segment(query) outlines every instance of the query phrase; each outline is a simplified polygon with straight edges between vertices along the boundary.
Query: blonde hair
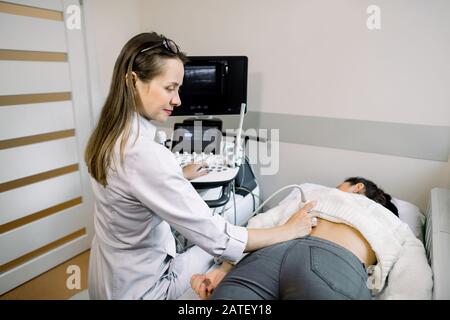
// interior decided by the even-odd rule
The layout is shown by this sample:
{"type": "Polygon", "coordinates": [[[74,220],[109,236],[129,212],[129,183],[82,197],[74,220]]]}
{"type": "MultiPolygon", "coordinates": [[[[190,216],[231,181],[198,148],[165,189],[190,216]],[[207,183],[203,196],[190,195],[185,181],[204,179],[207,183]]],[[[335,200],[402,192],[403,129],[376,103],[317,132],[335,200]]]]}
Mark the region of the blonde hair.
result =
{"type": "Polygon", "coordinates": [[[138,112],[135,100],[134,83],[131,73],[134,72],[141,81],[148,83],[155,77],[161,74],[165,63],[165,59],[178,59],[185,63],[187,59],[183,52],[173,53],[161,46],[151,50],[140,52],[146,48],[162,42],[166,37],[153,32],[139,34],[131,39],[126,43],[118,57],[114,68],[110,90],[100,115],[97,125],[90,137],[85,152],[85,160],[89,173],[94,179],[105,187],[107,183],[107,175],[110,168],[114,147],[121,134],[120,149],[120,160],[122,164],[125,157],[125,147],[130,135],[132,121],[134,113],[138,112]]]}

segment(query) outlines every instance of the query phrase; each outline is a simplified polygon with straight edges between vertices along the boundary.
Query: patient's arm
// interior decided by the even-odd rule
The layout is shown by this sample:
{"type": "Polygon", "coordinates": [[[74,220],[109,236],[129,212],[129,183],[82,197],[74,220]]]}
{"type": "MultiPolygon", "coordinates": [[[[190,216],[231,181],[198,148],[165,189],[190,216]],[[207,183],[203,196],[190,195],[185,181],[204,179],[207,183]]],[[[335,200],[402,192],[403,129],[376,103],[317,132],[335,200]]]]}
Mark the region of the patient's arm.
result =
{"type": "Polygon", "coordinates": [[[223,262],[222,264],[213,270],[205,274],[197,274],[192,276],[190,282],[192,288],[197,295],[202,299],[208,299],[211,295],[215,289],[223,279],[228,272],[233,268],[233,265],[227,262],[223,262]]]}

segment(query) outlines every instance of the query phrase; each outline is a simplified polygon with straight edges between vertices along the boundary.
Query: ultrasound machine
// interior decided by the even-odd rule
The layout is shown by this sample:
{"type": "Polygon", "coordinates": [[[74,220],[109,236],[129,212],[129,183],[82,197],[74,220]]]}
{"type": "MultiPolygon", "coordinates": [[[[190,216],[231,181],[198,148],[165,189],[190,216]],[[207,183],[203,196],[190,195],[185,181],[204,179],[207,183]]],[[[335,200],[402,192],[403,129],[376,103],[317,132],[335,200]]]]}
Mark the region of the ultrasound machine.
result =
{"type": "MultiPolygon", "coordinates": [[[[247,92],[248,58],[244,56],[191,56],[185,67],[185,74],[180,95],[182,105],[174,109],[173,116],[189,116],[179,123],[175,123],[171,140],[165,141],[166,146],[171,149],[181,167],[191,163],[207,163],[208,174],[190,181],[211,209],[212,214],[221,214],[230,222],[237,225],[245,225],[255,209],[259,204],[259,188],[249,160],[245,155],[246,142],[251,138],[242,134],[244,120],[247,109],[247,92]],[[239,127],[232,131],[223,129],[223,121],[217,117],[222,115],[233,115],[239,117],[239,127]]],[[[189,247],[189,243],[178,233],[174,230],[174,234],[177,240],[177,251],[182,252],[189,247]]]]}

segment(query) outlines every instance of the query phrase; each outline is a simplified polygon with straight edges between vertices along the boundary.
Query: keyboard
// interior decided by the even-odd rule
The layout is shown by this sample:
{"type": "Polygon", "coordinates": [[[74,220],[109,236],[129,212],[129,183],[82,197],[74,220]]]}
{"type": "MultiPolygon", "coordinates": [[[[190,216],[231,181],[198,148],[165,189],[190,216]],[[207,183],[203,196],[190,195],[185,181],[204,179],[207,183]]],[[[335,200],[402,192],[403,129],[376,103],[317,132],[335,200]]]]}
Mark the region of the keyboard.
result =
{"type": "Polygon", "coordinates": [[[221,155],[200,153],[200,154],[194,153],[185,153],[181,154],[177,152],[174,154],[177,161],[180,166],[183,167],[191,163],[206,163],[209,167],[202,169],[208,172],[208,174],[204,176],[191,180],[191,183],[197,184],[206,183],[204,184],[218,183],[222,183],[233,180],[236,176],[239,170],[239,167],[236,167],[234,163],[234,159],[230,159],[221,155]]]}

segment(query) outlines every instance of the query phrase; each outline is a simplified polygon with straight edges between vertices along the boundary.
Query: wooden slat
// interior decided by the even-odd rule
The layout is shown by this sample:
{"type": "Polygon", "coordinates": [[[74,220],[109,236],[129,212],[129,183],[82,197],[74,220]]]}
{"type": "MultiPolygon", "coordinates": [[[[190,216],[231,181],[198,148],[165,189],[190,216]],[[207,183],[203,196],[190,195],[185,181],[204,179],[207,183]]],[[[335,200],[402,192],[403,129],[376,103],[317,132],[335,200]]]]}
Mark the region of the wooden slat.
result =
{"type": "Polygon", "coordinates": [[[0,185],[9,182],[40,174],[46,172],[80,163],[79,151],[77,147],[77,137],[68,137],[70,138],[61,139],[40,143],[33,144],[15,148],[0,150],[0,163],[4,164],[7,170],[0,170],[0,185]]]}
{"type": "Polygon", "coordinates": [[[5,2],[22,5],[38,8],[53,10],[58,11],[63,11],[63,5],[61,0],[3,0],[3,2],[5,2]]]}
{"type": "Polygon", "coordinates": [[[69,166],[49,171],[45,172],[19,179],[0,184],[0,192],[3,192],[28,185],[34,183],[49,179],[69,173],[78,171],[79,167],[77,163],[69,166]]]}
{"type": "Polygon", "coordinates": [[[71,100],[71,92],[62,92],[60,93],[50,93],[40,94],[18,95],[4,96],[0,96],[0,107],[3,106],[21,105],[26,104],[33,104],[49,102],[66,101],[71,100]]]}
{"type": "Polygon", "coordinates": [[[0,274],[12,269],[26,262],[44,254],[67,243],[85,235],[86,235],[86,227],[71,234],[53,242],[45,246],[40,248],[20,257],[2,265],[0,265],[0,274]]]}
{"type": "Polygon", "coordinates": [[[5,224],[0,225],[0,234],[7,232],[40,219],[44,218],[67,209],[73,207],[82,203],[82,198],[80,197],[46,209],[38,212],[5,224]]]}
{"type": "Polygon", "coordinates": [[[27,6],[23,5],[8,3],[0,1],[0,12],[8,14],[18,15],[37,18],[52,20],[58,21],[62,21],[64,20],[63,16],[63,12],[54,10],[44,9],[27,6]]]}
{"type": "Polygon", "coordinates": [[[73,107],[72,101],[59,101],[57,102],[51,102],[35,104],[17,105],[0,107],[0,141],[13,139],[73,129],[75,125],[73,107]]]}
{"type": "Polygon", "coordinates": [[[50,141],[55,140],[62,139],[75,136],[75,132],[74,128],[69,130],[54,132],[24,137],[0,141],[0,150],[18,147],[32,144],[50,141]]]}
{"type": "Polygon", "coordinates": [[[17,188],[0,194],[1,211],[0,216],[0,226],[25,217],[32,213],[36,213],[46,209],[79,197],[82,193],[80,177],[80,171],[72,173],[35,183],[21,188],[17,188]]]}
{"type": "Polygon", "coordinates": [[[32,51],[14,50],[8,50],[0,49],[0,60],[28,61],[41,61],[60,62],[64,62],[68,61],[67,53],[51,52],[32,51]]]}
{"type": "MultiPolygon", "coordinates": [[[[69,260],[73,257],[89,249],[91,242],[89,235],[84,236],[51,251],[40,257],[37,263],[26,263],[14,269],[0,275],[0,295],[1,295],[19,286],[24,283],[33,279],[53,268],[62,264],[69,260]]],[[[77,230],[82,228],[80,226],[77,230]]]]}
{"type": "Polygon", "coordinates": [[[0,234],[0,246],[2,249],[0,252],[0,265],[5,264],[42,247],[78,230],[87,226],[90,222],[85,212],[87,209],[85,204],[81,204],[58,213],[25,225],[12,231],[0,234]]]}
{"type": "Polygon", "coordinates": [[[70,67],[68,62],[29,61],[6,61],[0,60],[0,82],[1,80],[0,93],[1,96],[17,95],[24,95],[38,93],[51,93],[68,92],[72,90],[70,67]]]}
{"type": "Polygon", "coordinates": [[[43,19],[37,19],[24,16],[13,15],[0,12],[0,49],[48,52],[55,52],[68,53],[68,46],[66,34],[66,29],[64,21],[58,21],[43,19]]]}

